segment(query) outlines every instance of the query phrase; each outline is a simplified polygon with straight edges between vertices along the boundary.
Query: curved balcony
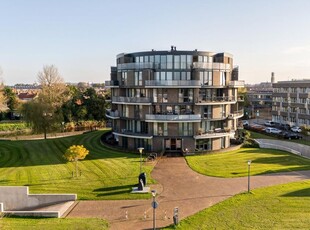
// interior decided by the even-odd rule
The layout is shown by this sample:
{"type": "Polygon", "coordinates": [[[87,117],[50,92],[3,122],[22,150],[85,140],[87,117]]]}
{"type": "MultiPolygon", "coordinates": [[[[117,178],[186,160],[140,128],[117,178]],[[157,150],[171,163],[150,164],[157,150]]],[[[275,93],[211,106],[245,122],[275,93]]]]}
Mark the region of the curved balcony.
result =
{"type": "Polygon", "coordinates": [[[229,82],[228,86],[234,88],[240,88],[244,87],[245,84],[244,81],[238,80],[240,81],[229,81],[229,82]]]}
{"type": "Polygon", "coordinates": [[[153,101],[152,98],[146,97],[129,97],[113,96],[112,98],[112,102],[115,104],[136,104],[147,105],[151,105],[152,101],[153,101]]]}
{"type": "Polygon", "coordinates": [[[243,109],[241,110],[235,111],[232,113],[228,114],[228,119],[235,119],[242,118],[244,114],[244,110],[243,109]]]}
{"type": "Polygon", "coordinates": [[[115,130],[112,132],[114,135],[126,137],[132,138],[143,139],[152,139],[153,137],[153,136],[147,133],[138,132],[134,132],[130,130],[122,129],[120,130],[122,131],[116,130],[115,130]]]}
{"type": "Polygon", "coordinates": [[[145,117],[145,121],[148,122],[200,122],[201,120],[201,115],[199,114],[185,114],[181,115],[169,114],[146,114],[145,117]]]}
{"type": "Polygon", "coordinates": [[[145,83],[145,88],[184,88],[200,88],[200,84],[198,80],[146,80],[145,83]]]}
{"type": "Polygon", "coordinates": [[[118,64],[117,67],[118,70],[138,70],[149,69],[153,69],[157,67],[159,65],[152,62],[144,62],[142,63],[126,63],[118,64]]]}
{"type": "Polygon", "coordinates": [[[193,62],[193,69],[202,69],[219,70],[229,71],[231,70],[231,66],[230,64],[218,63],[214,63],[198,62],[193,62]]]}
{"type": "Polygon", "coordinates": [[[107,118],[112,119],[119,119],[120,117],[119,111],[117,110],[113,111],[109,110],[106,110],[106,114],[105,114],[107,118]]]}
{"type": "Polygon", "coordinates": [[[202,118],[202,119],[206,120],[215,121],[226,120],[227,118],[228,117],[223,114],[216,116],[214,116],[210,114],[204,114],[202,118]]]}
{"type": "Polygon", "coordinates": [[[227,96],[223,97],[223,96],[221,97],[208,97],[197,99],[195,104],[198,105],[211,105],[228,104],[235,104],[237,102],[235,97],[233,96],[227,96]]]}
{"type": "Polygon", "coordinates": [[[115,80],[110,80],[112,81],[105,81],[105,87],[112,88],[118,88],[119,86],[119,81],[115,80]]]}
{"type": "Polygon", "coordinates": [[[232,135],[234,135],[234,132],[232,131],[218,128],[216,129],[199,134],[198,134],[192,137],[194,137],[194,139],[208,139],[224,137],[232,135]]]}

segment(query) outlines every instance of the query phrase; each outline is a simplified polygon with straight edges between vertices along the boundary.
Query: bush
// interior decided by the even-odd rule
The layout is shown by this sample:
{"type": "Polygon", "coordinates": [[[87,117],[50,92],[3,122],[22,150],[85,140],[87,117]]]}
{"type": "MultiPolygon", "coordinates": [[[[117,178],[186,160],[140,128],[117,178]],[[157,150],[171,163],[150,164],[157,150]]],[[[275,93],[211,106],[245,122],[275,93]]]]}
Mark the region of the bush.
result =
{"type": "Polygon", "coordinates": [[[245,148],[259,148],[259,145],[255,140],[251,139],[246,139],[243,144],[242,147],[245,148]]]}

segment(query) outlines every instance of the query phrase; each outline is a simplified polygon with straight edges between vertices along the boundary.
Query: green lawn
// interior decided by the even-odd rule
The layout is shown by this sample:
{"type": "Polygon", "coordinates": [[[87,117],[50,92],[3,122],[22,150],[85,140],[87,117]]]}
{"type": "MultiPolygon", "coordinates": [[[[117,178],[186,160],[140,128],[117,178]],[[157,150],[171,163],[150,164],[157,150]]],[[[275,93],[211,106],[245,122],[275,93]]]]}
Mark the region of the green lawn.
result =
{"type": "Polygon", "coordinates": [[[308,159],[282,151],[269,149],[249,148],[243,148],[233,151],[193,156],[187,156],[186,159],[189,166],[194,170],[205,175],[219,177],[242,177],[247,175],[247,161],[252,159],[251,170],[251,175],[255,175],[287,171],[300,170],[310,170],[310,159],[308,159]]]}
{"type": "MultiPolygon", "coordinates": [[[[131,187],[138,183],[140,157],[138,153],[123,153],[104,147],[100,142],[100,138],[104,131],[97,131],[81,135],[55,139],[23,141],[0,141],[0,185],[28,185],[30,188],[30,193],[78,193],[78,199],[137,199],[150,197],[150,194],[130,194],[131,187]],[[83,144],[90,152],[85,159],[78,163],[82,173],[80,177],[76,178],[72,178],[72,172],[75,170],[73,162],[68,162],[63,158],[63,154],[67,148],[74,144],[83,144]]],[[[148,182],[153,183],[150,177],[150,173],[154,166],[151,164],[147,165],[143,164],[143,169],[147,174],[148,182]]]]}
{"type": "MultiPolygon", "coordinates": [[[[310,180],[292,183],[253,190],[252,193],[241,194],[215,205],[196,214],[181,221],[176,229],[233,229],[309,229],[310,223],[310,180]]],[[[175,229],[172,225],[171,227],[166,229],[175,229]]]]}
{"type": "Polygon", "coordinates": [[[6,218],[0,219],[0,229],[5,230],[14,230],[18,229],[29,230],[64,230],[62,229],[69,230],[76,230],[95,229],[99,229],[104,230],[109,228],[107,222],[101,219],[93,218],[65,218],[67,219],[59,218],[21,218],[15,217],[17,218],[6,218]]]}

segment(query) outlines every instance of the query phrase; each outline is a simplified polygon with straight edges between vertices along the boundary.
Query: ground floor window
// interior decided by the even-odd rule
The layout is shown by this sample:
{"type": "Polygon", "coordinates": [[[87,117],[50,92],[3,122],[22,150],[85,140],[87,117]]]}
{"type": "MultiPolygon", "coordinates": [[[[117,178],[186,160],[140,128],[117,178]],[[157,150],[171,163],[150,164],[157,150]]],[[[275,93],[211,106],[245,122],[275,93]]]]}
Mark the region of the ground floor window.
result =
{"type": "Polygon", "coordinates": [[[194,150],[199,151],[208,150],[212,150],[212,143],[211,139],[203,139],[201,140],[196,140],[196,149],[194,150]]]}
{"type": "Polygon", "coordinates": [[[140,148],[138,147],[143,147],[145,151],[152,151],[152,147],[151,149],[152,144],[152,140],[150,139],[141,139],[135,138],[134,141],[135,149],[140,148]]]}
{"type": "Polygon", "coordinates": [[[172,151],[181,150],[182,148],[182,139],[174,138],[166,138],[164,141],[165,150],[172,151]]]}

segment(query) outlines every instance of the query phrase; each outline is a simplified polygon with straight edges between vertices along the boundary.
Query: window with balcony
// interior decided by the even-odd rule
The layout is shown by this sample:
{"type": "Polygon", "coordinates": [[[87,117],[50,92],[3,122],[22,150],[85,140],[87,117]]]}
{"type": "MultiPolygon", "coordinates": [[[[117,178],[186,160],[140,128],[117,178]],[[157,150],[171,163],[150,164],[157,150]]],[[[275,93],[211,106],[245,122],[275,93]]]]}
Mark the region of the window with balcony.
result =
{"type": "Polygon", "coordinates": [[[154,135],[157,136],[167,136],[168,134],[168,126],[166,122],[164,123],[159,123],[155,122],[154,125],[153,129],[154,131],[154,135]]]}
{"type": "Polygon", "coordinates": [[[162,88],[164,89],[153,89],[153,94],[154,102],[163,103],[167,103],[168,101],[168,89],[162,88]]]}

